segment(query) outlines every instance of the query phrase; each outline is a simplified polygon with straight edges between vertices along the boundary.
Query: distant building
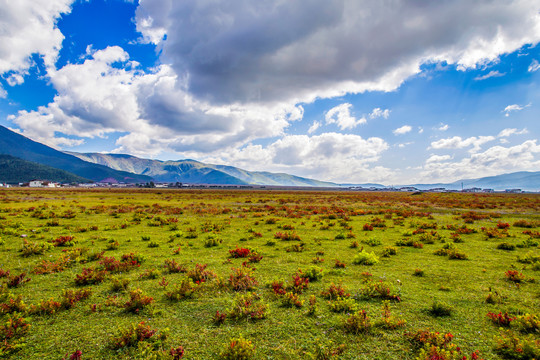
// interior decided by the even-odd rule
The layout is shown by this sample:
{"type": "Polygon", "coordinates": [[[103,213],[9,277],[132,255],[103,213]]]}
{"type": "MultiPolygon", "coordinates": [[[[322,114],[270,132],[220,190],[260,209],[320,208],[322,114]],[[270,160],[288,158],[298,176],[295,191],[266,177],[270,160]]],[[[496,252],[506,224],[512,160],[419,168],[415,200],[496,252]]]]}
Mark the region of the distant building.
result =
{"type": "Polygon", "coordinates": [[[418,191],[418,189],[414,187],[403,187],[399,188],[399,191],[406,192],[413,192],[418,191]]]}
{"type": "Polygon", "coordinates": [[[520,189],[506,189],[505,192],[508,193],[522,193],[522,190],[520,189]]]}
{"type": "Polygon", "coordinates": [[[433,188],[428,190],[430,192],[445,192],[448,190],[445,188],[433,188]]]}
{"type": "Polygon", "coordinates": [[[43,186],[43,181],[41,180],[31,180],[28,184],[29,187],[43,187],[44,185],[43,186]]]}
{"type": "Polygon", "coordinates": [[[464,189],[463,192],[475,193],[483,191],[482,190],[481,188],[473,187],[474,188],[464,189]]]}

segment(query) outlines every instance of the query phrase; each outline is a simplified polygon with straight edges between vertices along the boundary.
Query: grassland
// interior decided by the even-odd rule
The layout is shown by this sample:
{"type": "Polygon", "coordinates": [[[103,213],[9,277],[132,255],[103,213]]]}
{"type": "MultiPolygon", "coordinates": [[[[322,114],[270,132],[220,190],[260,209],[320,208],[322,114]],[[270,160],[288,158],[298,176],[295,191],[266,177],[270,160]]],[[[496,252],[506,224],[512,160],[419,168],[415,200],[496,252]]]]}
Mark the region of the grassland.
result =
{"type": "Polygon", "coordinates": [[[236,358],[226,352],[234,338],[241,337],[252,344],[252,359],[453,359],[472,358],[475,350],[481,359],[532,359],[540,350],[540,286],[538,282],[540,266],[540,196],[521,194],[435,194],[320,192],[138,190],[1,190],[0,194],[0,273],[2,285],[0,299],[0,349],[8,359],[67,359],[177,359],[200,359],[236,358]],[[140,324],[137,342],[126,343],[137,336],[120,336],[140,324]],[[512,319],[510,325],[488,318],[489,313],[512,319]],[[343,290],[341,298],[327,293],[332,285],[343,290]],[[439,357],[429,357],[429,351],[436,352],[439,357]]]}

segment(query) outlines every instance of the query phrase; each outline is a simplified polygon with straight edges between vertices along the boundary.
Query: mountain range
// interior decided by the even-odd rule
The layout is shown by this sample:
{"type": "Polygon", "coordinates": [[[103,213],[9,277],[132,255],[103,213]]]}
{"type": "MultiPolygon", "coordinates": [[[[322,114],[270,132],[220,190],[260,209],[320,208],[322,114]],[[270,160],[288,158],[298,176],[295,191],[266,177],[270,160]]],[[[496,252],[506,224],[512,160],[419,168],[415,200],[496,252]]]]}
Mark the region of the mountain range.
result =
{"type": "MultiPolygon", "coordinates": [[[[100,181],[106,178],[109,178],[128,183],[147,182],[153,179],[148,176],[122,171],[115,170],[105,166],[87,162],[80,159],[74,156],[54,149],[50,147],[34,141],[4,127],[0,125],[0,154],[7,154],[21,159],[64,170],[81,177],[94,181],[100,181]]],[[[46,179],[53,181],[56,179],[46,179]]]]}
{"type": "MultiPolygon", "coordinates": [[[[274,173],[262,171],[249,171],[231,166],[207,164],[191,159],[165,161],[139,158],[131,155],[115,154],[62,152],[27,138],[0,125],[0,154],[12,156],[10,157],[0,157],[0,182],[21,182],[36,178],[52,181],[65,182],[83,182],[87,179],[94,181],[137,183],[160,182],[173,183],[177,182],[194,184],[251,185],[313,187],[341,187],[386,188],[380,184],[340,184],[322,181],[281,173],[274,173]],[[12,181],[19,177],[20,181],[12,181]]],[[[536,172],[519,172],[475,179],[458,180],[452,183],[402,185],[424,190],[435,188],[445,188],[451,190],[474,187],[501,190],[516,188],[528,191],[540,191],[540,171],[536,172]]]]}
{"type": "Polygon", "coordinates": [[[242,185],[246,185],[302,186],[313,187],[338,187],[338,184],[310,179],[282,173],[249,171],[230,166],[207,164],[193,160],[164,161],[138,158],[133,156],[121,154],[81,153],[68,153],[85,161],[106,166],[113,169],[151,176],[156,182],[170,182],[242,185]]]}

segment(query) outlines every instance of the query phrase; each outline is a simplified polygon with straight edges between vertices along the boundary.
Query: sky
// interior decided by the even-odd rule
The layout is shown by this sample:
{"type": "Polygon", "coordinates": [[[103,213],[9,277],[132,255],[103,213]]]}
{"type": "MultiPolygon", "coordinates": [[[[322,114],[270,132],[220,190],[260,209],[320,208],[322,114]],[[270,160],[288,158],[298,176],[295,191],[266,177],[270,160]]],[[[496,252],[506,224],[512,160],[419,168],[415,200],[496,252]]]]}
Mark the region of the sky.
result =
{"type": "Polygon", "coordinates": [[[118,153],[162,160],[193,159],[208,163],[233,165],[248,170],[281,172],[339,183],[378,183],[387,185],[446,182],[520,171],[540,171],[540,3],[536,0],[463,0],[441,1],[401,0],[294,0],[181,0],[0,0],[0,124],[32,139],[64,151],[118,153]]]}

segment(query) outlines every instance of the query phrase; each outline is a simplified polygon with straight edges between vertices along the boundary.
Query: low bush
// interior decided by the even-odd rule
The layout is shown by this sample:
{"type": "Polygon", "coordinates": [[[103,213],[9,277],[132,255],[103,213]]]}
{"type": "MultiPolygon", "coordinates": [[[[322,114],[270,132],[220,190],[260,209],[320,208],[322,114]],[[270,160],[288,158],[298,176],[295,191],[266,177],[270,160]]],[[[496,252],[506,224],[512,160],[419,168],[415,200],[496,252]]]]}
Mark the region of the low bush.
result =
{"type": "Polygon", "coordinates": [[[154,300],[153,298],[145,295],[141,289],[136,289],[130,292],[130,298],[123,306],[127,312],[138,313],[151,304],[154,300]]]}
{"type": "Polygon", "coordinates": [[[170,290],[165,293],[165,297],[169,300],[173,301],[177,301],[182,300],[188,298],[192,298],[195,294],[200,288],[199,285],[195,284],[191,278],[187,278],[182,280],[179,284],[174,285],[174,287],[170,290]]]}
{"type": "Polygon", "coordinates": [[[520,336],[508,329],[507,331],[501,332],[500,335],[495,337],[495,351],[505,359],[526,360],[534,360],[540,358],[540,340],[531,334],[527,336],[520,336]]]}
{"type": "Polygon", "coordinates": [[[372,325],[370,319],[367,315],[366,311],[360,310],[355,313],[351,315],[345,320],[344,327],[346,331],[355,334],[364,333],[368,333],[371,329],[372,325]]]}
{"type": "Polygon", "coordinates": [[[302,270],[298,270],[298,273],[301,277],[309,279],[309,282],[314,282],[318,281],[322,278],[324,274],[324,270],[321,268],[314,266],[313,266],[304,272],[302,270]]]}
{"type": "Polygon", "coordinates": [[[353,312],[357,310],[358,306],[355,300],[349,297],[345,297],[343,298],[338,296],[333,300],[328,303],[330,311],[338,313],[347,312],[353,312]]]}
{"type": "Polygon", "coordinates": [[[506,311],[504,314],[500,312],[499,313],[487,312],[487,317],[496,325],[500,327],[509,327],[511,323],[515,318],[510,317],[506,311]]]}
{"type": "Polygon", "coordinates": [[[253,344],[248,340],[241,337],[229,340],[231,341],[220,354],[220,358],[227,360],[248,360],[253,357],[255,352],[253,344]]]}
{"type": "Polygon", "coordinates": [[[240,319],[254,320],[258,320],[266,318],[268,309],[268,305],[263,302],[257,294],[253,293],[247,293],[245,294],[240,294],[235,298],[233,306],[228,312],[228,316],[233,319],[239,320],[240,319]]]}
{"type": "Polygon", "coordinates": [[[324,298],[331,300],[339,298],[345,298],[350,297],[350,294],[345,287],[344,287],[340,284],[337,285],[333,283],[331,283],[331,284],[327,289],[323,291],[319,294],[324,298]]]}
{"type": "Polygon", "coordinates": [[[293,307],[301,308],[305,301],[300,299],[299,295],[292,292],[286,292],[281,298],[281,305],[285,307],[293,307]]]}
{"type": "Polygon", "coordinates": [[[111,345],[113,349],[121,349],[126,347],[130,347],[137,346],[140,342],[149,341],[153,342],[158,341],[164,341],[167,337],[166,333],[161,333],[157,335],[157,330],[153,329],[143,321],[137,324],[134,324],[126,328],[119,330],[119,334],[115,336],[111,339],[111,345]]]}
{"type": "Polygon", "coordinates": [[[80,286],[89,285],[100,283],[105,280],[107,275],[107,271],[103,270],[99,270],[95,268],[83,268],[82,273],[75,276],[75,284],[80,286]]]}
{"type": "Polygon", "coordinates": [[[356,254],[354,258],[353,259],[353,263],[359,265],[373,265],[378,263],[379,262],[378,258],[373,252],[369,253],[364,250],[363,249],[360,253],[356,254]]]}
{"type": "Polygon", "coordinates": [[[451,316],[453,312],[453,308],[447,304],[443,302],[438,301],[434,301],[431,305],[427,310],[427,311],[431,316],[438,317],[446,317],[451,316]]]}
{"type": "Polygon", "coordinates": [[[232,268],[233,272],[229,275],[228,284],[231,289],[235,291],[248,291],[254,289],[258,284],[254,276],[254,270],[250,268],[243,266],[239,268],[232,268]]]}

